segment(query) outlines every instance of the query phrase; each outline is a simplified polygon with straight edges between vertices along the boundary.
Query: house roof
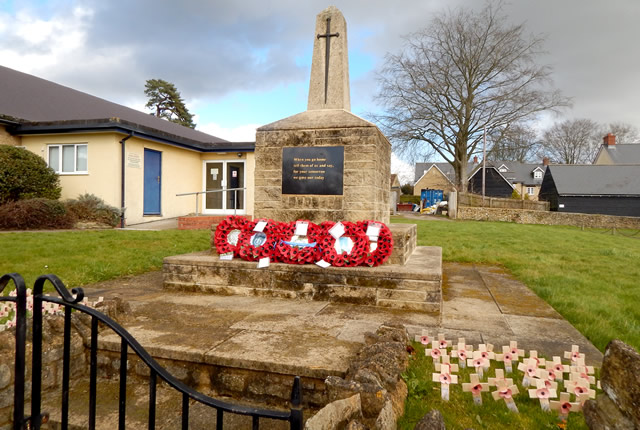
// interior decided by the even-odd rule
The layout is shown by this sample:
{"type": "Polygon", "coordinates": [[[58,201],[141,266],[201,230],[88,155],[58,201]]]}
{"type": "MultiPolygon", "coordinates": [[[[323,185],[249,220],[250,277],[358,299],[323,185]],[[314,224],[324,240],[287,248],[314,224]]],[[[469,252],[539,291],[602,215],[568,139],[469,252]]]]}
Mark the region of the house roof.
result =
{"type": "Polygon", "coordinates": [[[27,74],[6,67],[0,66],[0,117],[20,124],[12,129],[13,134],[35,134],[47,132],[76,132],[92,130],[111,130],[126,133],[130,132],[171,144],[175,144],[199,151],[242,150],[253,150],[255,142],[231,142],[106,100],[27,74]]]}
{"type": "Polygon", "coordinates": [[[535,170],[540,170],[544,174],[546,166],[542,164],[516,162],[514,161],[490,161],[488,160],[486,164],[488,166],[494,167],[499,171],[500,167],[507,167],[507,172],[499,172],[512,184],[519,183],[531,186],[541,185],[543,177],[536,179],[533,174],[535,170]]]}
{"type": "MultiPolygon", "coordinates": [[[[430,162],[432,163],[416,163],[415,167],[414,180],[414,184],[433,166],[437,167],[442,173],[451,183],[455,183],[455,172],[452,165],[447,162],[440,162],[436,163],[430,162]]],[[[470,174],[475,166],[471,162],[468,166],[468,173],[470,174]]]]}
{"type": "Polygon", "coordinates": [[[390,185],[392,189],[397,188],[399,189],[401,187],[398,176],[397,174],[391,174],[390,179],[390,185]]]}
{"type": "Polygon", "coordinates": [[[548,168],[559,195],[640,195],[640,165],[549,165],[548,168]]]}
{"type": "Polygon", "coordinates": [[[595,160],[597,160],[601,157],[603,152],[608,156],[612,164],[640,164],[640,144],[636,143],[637,144],[625,144],[605,145],[601,145],[595,160]]]}

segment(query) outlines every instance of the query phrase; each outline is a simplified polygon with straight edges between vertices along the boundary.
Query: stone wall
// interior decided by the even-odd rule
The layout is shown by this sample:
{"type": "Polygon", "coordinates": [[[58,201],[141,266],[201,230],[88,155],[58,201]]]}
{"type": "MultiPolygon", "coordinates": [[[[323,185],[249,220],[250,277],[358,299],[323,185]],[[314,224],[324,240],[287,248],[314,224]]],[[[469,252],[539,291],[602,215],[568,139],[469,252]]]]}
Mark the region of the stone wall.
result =
{"type": "Polygon", "coordinates": [[[291,129],[258,131],[256,135],[255,203],[253,215],[257,218],[269,218],[281,221],[292,221],[300,219],[308,219],[317,223],[328,220],[337,221],[356,221],[372,219],[386,223],[389,223],[389,206],[390,144],[376,126],[369,126],[314,129],[291,129]],[[282,195],[282,155],[283,147],[313,147],[317,146],[344,146],[344,166],[343,195],[282,195]]]}
{"type": "Polygon", "coordinates": [[[595,430],[617,429],[624,430],[640,429],[640,354],[628,345],[618,340],[613,340],[607,345],[600,374],[603,393],[594,400],[588,400],[584,406],[584,414],[586,422],[590,429],[595,430]]]}
{"type": "Polygon", "coordinates": [[[624,217],[605,215],[589,214],[569,213],[549,211],[549,212],[542,211],[511,209],[484,208],[478,207],[459,207],[457,211],[457,219],[485,221],[500,221],[524,224],[561,225],[566,225],[590,228],[606,228],[633,229],[640,229],[640,218],[632,217],[624,217]]]}

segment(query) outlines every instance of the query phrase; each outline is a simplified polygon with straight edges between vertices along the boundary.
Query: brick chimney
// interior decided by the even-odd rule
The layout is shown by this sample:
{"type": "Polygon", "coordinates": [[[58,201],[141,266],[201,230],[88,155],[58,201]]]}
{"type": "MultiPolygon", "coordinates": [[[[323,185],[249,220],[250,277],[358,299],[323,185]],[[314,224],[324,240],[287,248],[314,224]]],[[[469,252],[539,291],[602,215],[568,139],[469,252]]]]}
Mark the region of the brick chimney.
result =
{"type": "Polygon", "coordinates": [[[549,165],[549,161],[550,161],[548,157],[543,157],[542,162],[542,163],[544,166],[548,166],[549,165]]]}
{"type": "Polygon", "coordinates": [[[473,161],[474,164],[478,164],[478,157],[476,156],[474,156],[473,161]]]}
{"type": "Polygon", "coordinates": [[[603,142],[606,147],[613,146],[616,144],[615,139],[615,135],[608,133],[605,137],[604,135],[603,142]]]}

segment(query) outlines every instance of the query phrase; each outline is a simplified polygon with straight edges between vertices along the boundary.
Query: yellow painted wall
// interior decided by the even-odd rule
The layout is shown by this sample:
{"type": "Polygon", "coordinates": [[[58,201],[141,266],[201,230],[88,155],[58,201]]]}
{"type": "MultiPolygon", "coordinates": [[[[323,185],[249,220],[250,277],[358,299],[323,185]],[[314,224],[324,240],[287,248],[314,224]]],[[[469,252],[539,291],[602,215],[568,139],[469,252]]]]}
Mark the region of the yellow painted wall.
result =
{"type": "MultiPolygon", "coordinates": [[[[191,214],[195,212],[195,196],[176,196],[176,194],[200,191],[204,190],[203,181],[203,160],[245,161],[245,182],[249,188],[246,192],[246,214],[253,215],[255,157],[253,153],[244,153],[239,159],[236,152],[223,154],[203,153],[150,141],[137,137],[132,137],[126,141],[125,152],[125,190],[126,224],[130,225],[191,214]],[[144,188],[144,148],[161,152],[161,216],[143,216],[144,188]]],[[[121,208],[121,147],[120,140],[126,135],[115,133],[86,133],[78,134],[23,136],[21,144],[31,151],[47,160],[48,156],[47,145],[88,143],[88,174],[61,174],[62,199],[76,198],[81,194],[90,193],[102,198],[107,204],[121,208]]],[[[202,213],[203,200],[201,195],[199,212],[202,213]]]]}
{"type": "Polygon", "coordinates": [[[120,208],[120,167],[119,136],[114,133],[87,133],[85,134],[27,135],[22,137],[22,145],[32,152],[43,157],[48,162],[48,155],[47,145],[56,144],[88,144],[88,174],[60,174],[60,181],[62,188],[62,199],[76,198],[81,194],[90,193],[100,197],[108,204],[120,208]]]}
{"type": "Polygon", "coordinates": [[[21,145],[21,141],[19,137],[18,136],[14,136],[10,134],[6,131],[6,127],[2,125],[0,125],[0,145],[5,144],[15,146],[19,146],[21,145]]]}

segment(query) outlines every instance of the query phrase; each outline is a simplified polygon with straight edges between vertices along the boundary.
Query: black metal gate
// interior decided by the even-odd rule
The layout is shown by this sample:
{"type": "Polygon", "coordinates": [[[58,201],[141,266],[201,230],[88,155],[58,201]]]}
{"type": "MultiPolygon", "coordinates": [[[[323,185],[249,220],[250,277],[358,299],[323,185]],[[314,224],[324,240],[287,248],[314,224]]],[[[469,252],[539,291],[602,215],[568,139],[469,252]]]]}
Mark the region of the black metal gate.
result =
{"type": "Polygon", "coordinates": [[[13,422],[15,430],[30,429],[39,429],[42,423],[48,418],[41,410],[42,380],[42,304],[46,302],[58,304],[64,308],[63,368],[62,379],[61,429],[68,429],[71,337],[71,319],[72,309],[91,316],[90,374],[89,405],[89,429],[95,429],[96,419],[98,322],[103,323],[121,337],[119,393],[119,429],[125,429],[127,367],[128,351],[129,347],[150,368],[148,428],[155,429],[156,405],[156,390],[158,378],[182,394],[182,429],[189,429],[189,401],[193,400],[216,409],[216,428],[222,430],[225,412],[230,413],[251,416],[253,429],[258,430],[260,418],[288,421],[291,429],[302,429],[303,417],[301,405],[301,391],[300,378],[296,375],[292,389],[290,411],[282,411],[250,407],[217,400],[194,390],[175,378],[156,362],[149,354],[122,326],[106,315],[80,303],[84,297],[82,288],[76,288],[69,291],[58,277],[50,274],[41,276],[35,281],[33,292],[33,311],[32,328],[33,333],[31,385],[31,416],[25,416],[25,374],[27,322],[27,289],[23,278],[17,273],[4,274],[0,279],[0,301],[15,302],[16,311],[14,406],[13,422]],[[43,295],[43,287],[47,281],[51,283],[61,298],[43,295]],[[17,290],[15,296],[4,296],[4,288],[12,282],[17,290]]]}

